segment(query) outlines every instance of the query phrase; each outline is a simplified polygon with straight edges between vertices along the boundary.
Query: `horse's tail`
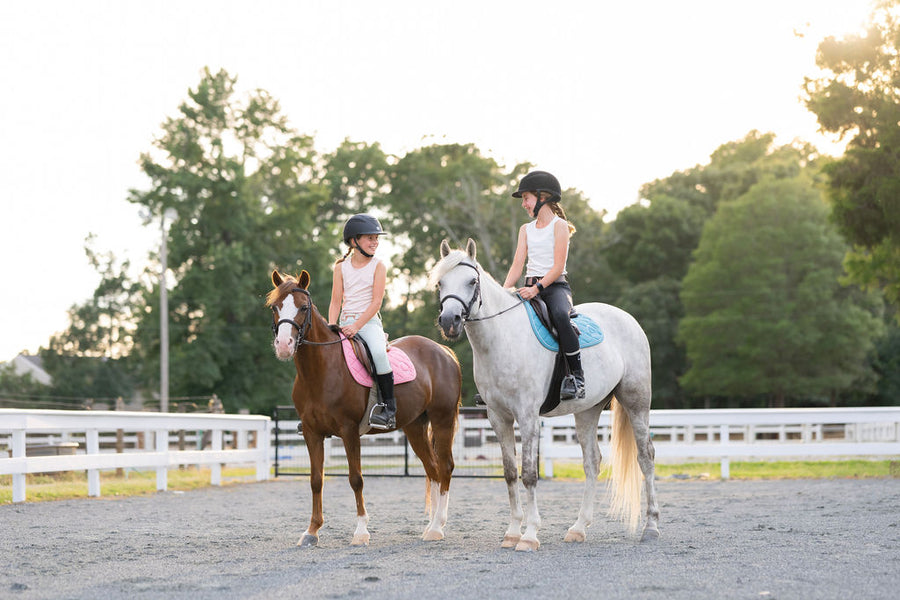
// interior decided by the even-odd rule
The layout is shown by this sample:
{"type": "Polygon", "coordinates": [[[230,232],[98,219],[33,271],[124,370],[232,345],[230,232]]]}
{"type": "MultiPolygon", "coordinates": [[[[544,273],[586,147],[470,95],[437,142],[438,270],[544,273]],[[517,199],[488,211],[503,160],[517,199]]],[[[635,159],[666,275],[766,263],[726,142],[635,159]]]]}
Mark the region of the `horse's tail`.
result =
{"type": "Polygon", "coordinates": [[[612,401],[611,431],[611,469],[610,484],[612,489],[609,512],[609,516],[627,524],[630,532],[636,532],[640,521],[642,475],[637,458],[637,447],[631,422],[627,413],[615,397],[612,401]]]}
{"type": "MultiPolygon", "coordinates": [[[[432,489],[432,481],[426,472],[425,477],[426,484],[425,499],[425,513],[427,518],[431,519],[433,510],[431,493],[432,489]]],[[[433,431],[430,421],[426,432],[428,444],[433,448],[434,440],[433,431]]]]}

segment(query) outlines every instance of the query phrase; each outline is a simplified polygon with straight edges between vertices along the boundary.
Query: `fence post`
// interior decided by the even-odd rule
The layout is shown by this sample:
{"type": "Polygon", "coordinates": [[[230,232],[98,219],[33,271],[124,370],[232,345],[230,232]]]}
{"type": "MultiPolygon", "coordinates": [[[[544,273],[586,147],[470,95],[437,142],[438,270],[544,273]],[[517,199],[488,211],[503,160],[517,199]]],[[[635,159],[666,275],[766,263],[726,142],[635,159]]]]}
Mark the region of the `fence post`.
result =
{"type": "MultiPolygon", "coordinates": [[[[212,429],[211,441],[212,451],[219,452],[223,449],[223,429],[212,429]]],[[[211,484],[217,486],[221,485],[221,477],[222,465],[218,462],[210,464],[211,474],[211,484]]]]}
{"type": "Polygon", "coordinates": [[[730,442],[730,430],[729,425],[725,424],[720,426],[720,442],[722,446],[721,467],[721,477],[724,481],[730,478],[730,460],[727,447],[730,442]]]}
{"type": "Polygon", "coordinates": [[[540,421],[539,460],[539,465],[543,455],[544,477],[550,479],[554,477],[554,466],[552,453],[553,441],[553,427],[541,419],[540,421]],[[548,458],[548,452],[550,455],[548,458]]]}
{"type": "MultiPolygon", "coordinates": [[[[98,497],[101,495],[100,482],[100,473],[99,469],[87,469],[88,487],[88,495],[91,497],[98,497]]],[[[95,455],[99,454],[99,431],[96,429],[88,429],[86,432],[86,453],[89,455],[95,455]]]]}
{"type": "Polygon", "coordinates": [[[156,452],[162,454],[162,458],[165,459],[165,464],[156,467],[157,479],[157,491],[165,491],[167,488],[167,482],[169,441],[168,439],[169,431],[166,429],[160,429],[155,431],[156,445],[156,452]]]}
{"type": "MultiPolygon", "coordinates": [[[[25,458],[26,454],[26,434],[25,430],[16,430],[12,432],[12,458],[25,458]]],[[[26,473],[18,473],[12,475],[13,487],[13,496],[12,500],[14,503],[26,501],[26,473]]]]}
{"type": "MultiPolygon", "coordinates": [[[[120,428],[116,430],[116,453],[120,454],[124,452],[124,430],[120,428]]],[[[116,398],[115,407],[115,411],[124,411],[124,401],[121,396],[116,398]]],[[[120,467],[116,469],[116,477],[123,477],[124,473],[124,469],[120,467]]]]}

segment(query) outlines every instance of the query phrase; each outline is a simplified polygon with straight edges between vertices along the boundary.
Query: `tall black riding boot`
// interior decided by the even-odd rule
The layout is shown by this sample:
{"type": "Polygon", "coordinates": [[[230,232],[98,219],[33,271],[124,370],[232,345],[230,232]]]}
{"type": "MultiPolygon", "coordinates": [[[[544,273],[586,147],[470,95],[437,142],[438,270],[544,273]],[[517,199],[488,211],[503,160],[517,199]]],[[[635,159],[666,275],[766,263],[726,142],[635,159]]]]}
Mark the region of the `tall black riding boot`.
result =
{"type": "Polygon", "coordinates": [[[377,384],[381,393],[381,402],[374,406],[369,418],[369,423],[371,427],[386,430],[396,428],[396,402],[394,396],[394,380],[392,371],[387,373],[377,375],[377,384]]]}
{"type": "Polygon", "coordinates": [[[585,397],[584,382],[584,375],[581,363],[580,350],[565,356],[569,373],[565,376],[561,385],[560,394],[561,400],[583,399],[585,397]]]}

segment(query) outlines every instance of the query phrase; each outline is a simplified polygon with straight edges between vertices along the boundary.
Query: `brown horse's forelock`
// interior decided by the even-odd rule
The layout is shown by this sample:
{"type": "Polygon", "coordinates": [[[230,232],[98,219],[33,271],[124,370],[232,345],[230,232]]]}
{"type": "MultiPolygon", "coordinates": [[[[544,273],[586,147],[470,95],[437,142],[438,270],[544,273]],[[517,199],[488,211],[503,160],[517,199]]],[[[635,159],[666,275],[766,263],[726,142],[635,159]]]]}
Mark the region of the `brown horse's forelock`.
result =
{"type": "Polygon", "coordinates": [[[266,306],[271,307],[275,305],[291,292],[289,291],[298,285],[298,280],[292,276],[288,275],[283,275],[284,279],[280,285],[269,292],[266,298],[266,306]]]}

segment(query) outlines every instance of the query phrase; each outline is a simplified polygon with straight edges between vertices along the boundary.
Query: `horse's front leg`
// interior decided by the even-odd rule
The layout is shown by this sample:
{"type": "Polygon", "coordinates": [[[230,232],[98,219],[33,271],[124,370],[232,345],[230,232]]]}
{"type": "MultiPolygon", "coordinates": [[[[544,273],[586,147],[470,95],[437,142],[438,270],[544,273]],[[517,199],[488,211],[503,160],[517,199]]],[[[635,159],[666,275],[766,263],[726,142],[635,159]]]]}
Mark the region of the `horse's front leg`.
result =
{"type": "Polygon", "coordinates": [[[601,460],[601,454],[597,438],[597,428],[603,403],[580,413],[575,413],[576,435],[582,449],[583,457],[583,467],[585,475],[585,485],[581,505],[576,522],[569,528],[564,539],[565,542],[584,542],[586,538],[586,528],[590,526],[593,519],[594,501],[601,460]]]}
{"type": "Polygon", "coordinates": [[[368,545],[370,538],[367,525],[369,519],[365,507],[363,495],[363,479],[361,471],[360,438],[355,423],[352,429],[344,432],[343,441],[349,469],[349,482],[355,496],[357,511],[357,526],[350,544],[356,546],[363,545],[368,545]]]}
{"type": "Polygon", "coordinates": [[[522,480],[525,490],[526,497],[525,532],[516,546],[516,551],[536,551],[540,545],[537,535],[541,522],[536,497],[536,487],[539,473],[538,468],[538,445],[540,433],[538,419],[529,417],[518,424],[522,441],[522,480]]]}
{"type": "Polygon", "coordinates": [[[500,444],[505,481],[507,485],[511,515],[509,524],[501,544],[502,548],[514,548],[521,539],[521,527],[524,515],[520,502],[518,490],[518,469],[516,453],[514,424],[511,416],[500,416],[488,406],[487,415],[500,444]]]}
{"type": "Polygon", "coordinates": [[[304,431],[303,435],[310,460],[310,484],[312,495],[312,512],[309,527],[296,544],[302,548],[313,547],[318,545],[318,532],[324,523],[322,498],[323,484],[324,437],[315,432],[304,431]]]}

